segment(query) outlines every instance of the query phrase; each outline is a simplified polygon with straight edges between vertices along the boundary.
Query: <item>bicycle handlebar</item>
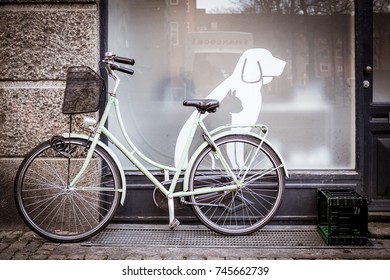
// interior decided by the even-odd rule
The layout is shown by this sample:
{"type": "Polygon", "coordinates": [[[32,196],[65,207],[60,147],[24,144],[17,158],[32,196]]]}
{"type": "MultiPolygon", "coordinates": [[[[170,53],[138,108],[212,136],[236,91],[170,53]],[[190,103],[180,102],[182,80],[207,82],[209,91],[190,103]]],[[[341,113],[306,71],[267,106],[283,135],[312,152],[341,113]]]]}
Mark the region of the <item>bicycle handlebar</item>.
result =
{"type": "Polygon", "coordinates": [[[105,57],[106,58],[102,61],[112,70],[116,70],[127,74],[133,75],[134,74],[134,70],[128,68],[117,64],[118,63],[128,64],[129,65],[133,65],[135,64],[135,60],[129,58],[117,56],[111,52],[106,52],[105,57]],[[117,63],[113,63],[116,62],[118,62],[117,63]]]}
{"type": "Polygon", "coordinates": [[[131,65],[131,66],[135,64],[135,60],[133,59],[117,56],[113,56],[113,60],[116,62],[126,64],[131,65]]]}
{"type": "Polygon", "coordinates": [[[121,66],[113,63],[109,63],[110,67],[112,70],[116,70],[124,73],[132,75],[134,74],[134,70],[130,69],[126,67],[121,66]]]}

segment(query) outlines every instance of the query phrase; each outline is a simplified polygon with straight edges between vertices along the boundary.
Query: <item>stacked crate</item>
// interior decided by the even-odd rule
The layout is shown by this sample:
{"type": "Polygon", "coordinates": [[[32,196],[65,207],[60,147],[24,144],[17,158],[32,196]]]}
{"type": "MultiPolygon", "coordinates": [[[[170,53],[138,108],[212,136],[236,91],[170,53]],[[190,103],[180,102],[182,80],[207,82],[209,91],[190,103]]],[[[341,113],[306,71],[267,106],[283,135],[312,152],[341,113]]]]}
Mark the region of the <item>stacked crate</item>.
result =
{"type": "Polygon", "coordinates": [[[323,190],[319,189],[317,198],[318,200],[318,217],[319,221],[318,226],[319,233],[328,245],[367,245],[368,221],[367,199],[350,189],[345,189],[323,190]]]}

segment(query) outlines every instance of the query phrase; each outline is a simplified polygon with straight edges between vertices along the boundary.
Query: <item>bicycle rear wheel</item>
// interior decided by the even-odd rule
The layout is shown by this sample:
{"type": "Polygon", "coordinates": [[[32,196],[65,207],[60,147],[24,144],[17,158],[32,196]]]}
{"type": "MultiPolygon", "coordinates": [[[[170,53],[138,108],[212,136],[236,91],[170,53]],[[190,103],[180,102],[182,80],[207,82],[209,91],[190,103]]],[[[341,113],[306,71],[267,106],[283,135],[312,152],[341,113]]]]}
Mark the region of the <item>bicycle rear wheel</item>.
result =
{"type": "Polygon", "coordinates": [[[46,239],[58,242],[78,242],[86,239],[96,234],[106,226],[114,215],[118,205],[120,196],[118,189],[121,185],[121,177],[115,162],[107,152],[97,145],[92,158],[86,170],[75,188],[68,188],[69,184],[78,173],[85,160],[89,147],[89,142],[82,139],[68,138],[56,141],[48,141],[38,146],[27,155],[18,170],[15,182],[15,199],[17,208],[26,224],[35,232],[46,239]]]}
{"type": "MultiPolygon", "coordinates": [[[[259,148],[261,140],[251,135],[229,135],[216,140],[216,145],[220,151],[238,180],[245,186],[235,191],[222,191],[190,196],[193,211],[202,223],[212,230],[225,235],[245,235],[255,232],[265,225],[272,219],[281,203],[285,186],[285,173],[280,159],[275,152],[267,143],[263,142],[259,148]]],[[[205,187],[213,187],[237,185],[223,166],[220,159],[212,147],[208,146],[200,152],[193,164],[189,178],[189,191],[205,187]]]]}

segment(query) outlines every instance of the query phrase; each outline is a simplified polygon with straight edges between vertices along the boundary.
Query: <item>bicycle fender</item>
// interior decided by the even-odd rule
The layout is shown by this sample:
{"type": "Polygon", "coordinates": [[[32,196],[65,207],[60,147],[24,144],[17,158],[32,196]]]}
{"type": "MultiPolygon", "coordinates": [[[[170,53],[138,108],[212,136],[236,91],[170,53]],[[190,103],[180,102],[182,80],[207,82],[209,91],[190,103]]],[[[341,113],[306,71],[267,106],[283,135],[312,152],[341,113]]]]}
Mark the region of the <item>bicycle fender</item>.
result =
{"type": "MultiPolygon", "coordinates": [[[[183,188],[188,191],[188,180],[190,172],[195,161],[195,160],[203,149],[209,145],[207,142],[203,142],[197,149],[191,157],[184,177],[184,184],[183,188]]],[[[289,177],[285,162],[278,150],[266,139],[257,134],[256,134],[252,132],[239,132],[239,134],[243,134],[253,136],[264,142],[272,148],[275,152],[282,164],[286,177],[289,177]]],[[[223,137],[231,135],[236,135],[237,133],[238,132],[230,131],[226,131],[212,136],[213,141],[215,141],[223,137]]]]}
{"type": "MultiPolygon", "coordinates": [[[[122,165],[121,164],[118,157],[116,155],[107,145],[100,141],[98,141],[97,145],[99,146],[107,152],[113,159],[118,167],[122,181],[121,198],[120,202],[123,207],[124,203],[126,196],[126,180],[122,165]]],[[[74,133],[68,134],[70,133],[65,133],[61,135],[66,138],[77,138],[85,140],[89,140],[90,138],[89,136],[81,134],[74,133]]]]}

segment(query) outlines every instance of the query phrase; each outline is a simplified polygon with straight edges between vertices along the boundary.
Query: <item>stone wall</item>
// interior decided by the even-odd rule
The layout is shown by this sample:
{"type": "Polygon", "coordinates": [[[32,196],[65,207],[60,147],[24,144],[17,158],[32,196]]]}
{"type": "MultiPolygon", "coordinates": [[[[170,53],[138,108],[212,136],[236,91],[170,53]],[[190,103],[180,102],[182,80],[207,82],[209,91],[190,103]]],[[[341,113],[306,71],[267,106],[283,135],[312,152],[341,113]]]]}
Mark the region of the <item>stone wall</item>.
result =
{"type": "Polygon", "coordinates": [[[59,1],[53,0],[49,1],[19,0],[10,1],[0,0],[0,227],[5,228],[15,228],[24,226],[16,210],[13,197],[13,183],[17,169],[25,154],[40,142],[48,139],[53,135],[68,131],[68,118],[61,113],[61,109],[67,68],[73,65],[85,65],[97,70],[99,55],[99,1],[86,0],[70,1],[65,0],[59,1]]]}

